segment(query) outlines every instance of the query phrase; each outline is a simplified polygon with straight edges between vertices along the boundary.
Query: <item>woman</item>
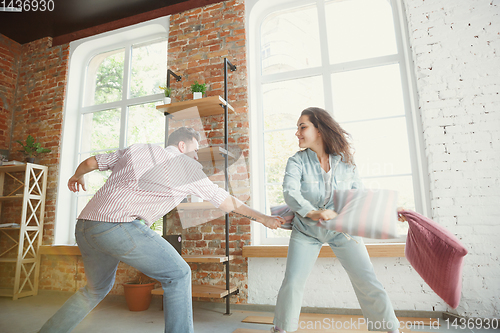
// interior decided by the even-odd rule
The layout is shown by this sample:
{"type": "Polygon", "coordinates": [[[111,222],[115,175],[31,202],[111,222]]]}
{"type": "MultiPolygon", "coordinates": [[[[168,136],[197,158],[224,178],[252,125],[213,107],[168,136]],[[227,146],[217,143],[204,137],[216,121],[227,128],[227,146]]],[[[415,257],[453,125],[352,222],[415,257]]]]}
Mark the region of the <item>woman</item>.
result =
{"type": "Polygon", "coordinates": [[[304,110],[297,123],[298,129],[296,133],[301,150],[288,159],[283,186],[285,202],[295,214],[288,252],[286,271],[278,296],[272,332],[296,331],[298,327],[301,305],[306,282],[323,244],[328,243],[348,274],[367,323],[370,330],[379,330],[398,333],[399,324],[387,294],[375,275],[368,253],[362,239],[316,226],[318,219],[329,220],[337,215],[333,205],[332,192],[339,189],[343,190],[361,188],[362,184],[356,171],[350,145],[347,140],[349,134],[323,109],[311,107],[304,110]]]}

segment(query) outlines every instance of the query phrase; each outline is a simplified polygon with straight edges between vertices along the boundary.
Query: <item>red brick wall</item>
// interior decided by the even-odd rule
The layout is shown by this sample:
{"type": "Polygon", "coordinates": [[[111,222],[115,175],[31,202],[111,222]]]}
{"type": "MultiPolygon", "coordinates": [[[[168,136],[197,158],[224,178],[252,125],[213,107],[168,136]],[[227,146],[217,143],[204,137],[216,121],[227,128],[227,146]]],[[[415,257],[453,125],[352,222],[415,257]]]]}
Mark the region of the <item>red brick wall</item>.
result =
{"type": "MultiPolygon", "coordinates": [[[[172,81],[173,102],[192,98],[189,87],[196,80],[201,83],[208,83],[207,96],[224,95],[223,61],[224,57],[237,67],[237,72],[229,72],[229,99],[236,112],[229,116],[229,144],[237,144],[246,159],[232,167],[230,176],[232,193],[244,201],[249,200],[248,147],[249,135],[244,17],[244,0],[233,0],[195,9],[171,16],[169,46],[169,68],[183,77],[181,82],[172,81]]],[[[45,146],[53,150],[38,161],[49,166],[49,179],[45,221],[44,244],[52,244],[59,157],[63,114],[63,105],[67,75],[69,45],[64,45],[52,48],[50,38],[45,38],[19,47],[18,82],[13,127],[13,140],[24,140],[28,134],[32,134],[45,146]]],[[[74,256],[44,256],[41,263],[40,288],[55,290],[74,291],[84,285],[85,281],[81,258],[74,256]]],[[[184,234],[183,252],[187,254],[225,254],[224,219],[219,218],[202,226],[181,230],[178,223],[172,232],[184,234]]],[[[240,294],[232,298],[232,302],[247,302],[247,260],[242,257],[242,246],[250,243],[250,220],[230,214],[230,252],[237,257],[231,264],[231,283],[239,287],[240,294]]],[[[192,264],[194,283],[224,285],[225,280],[223,264],[192,264]]],[[[199,130],[204,130],[210,143],[223,144],[223,116],[214,116],[205,118],[199,130]]],[[[111,293],[123,294],[122,283],[135,279],[137,271],[124,264],[119,264],[115,285],[111,293]]],[[[223,163],[207,169],[209,173],[219,171],[223,168],[223,163]]],[[[170,124],[174,127],[193,124],[188,122],[170,124]]],[[[6,46],[7,52],[15,52],[16,46],[6,46]]],[[[213,176],[213,181],[222,181],[224,176],[213,176]]]]}
{"type": "MultiPolygon", "coordinates": [[[[18,151],[21,147],[15,140],[25,141],[28,135],[32,135],[43,147],[51,149],[50,153],[40,155],[36,162],[49,167],[47,192],[44,221],[44,244],[52,244],[55,218],[55,204],[59,163],[59,153],[61,141],[63,114],[63,103],[65,95],[69,54],[69,45],[53,47],[51,38],[44,38],[21,46],[0,34],[0,50],[1,54],[0,63],[0,148],[10,148],[10,159],[24,161],[24,156],[18,151]]],[[[9,206],[2,209],[2,220],[10,222],[19,222],[20,216],[20,206],[11,201],[9,206]]],[[[3,281],[8,281],[14,266],[2,268],[3,281]]],[[[6,237],[0,237],[0,249],[8,241],[6,237]]],[[[69,283],[66,281],[61,284],[69,283]]]]}
{"type": "MultiPolygon", "coordinates": [[[[224,96],[224,57],[238,68],[235,72],[228,71],[229,102],[235,109],[235,113],[229,115],[229,143],[239,145],[244,157],[248,157],[249,128],[248,123],[247,79],[245,39],[245,8],[243,0],[233,0],[203,7],[173,15],[170,20],[168,67],[183,77],[181,82],[170,81],[173,92],[172,97],[174,102],[193,98],[189,87],[196,81],[207,84],[207,96],[224,96]]],[[[247,302],[247,259],[242,257],[242,246],[250,243],[250,221],[230,213],[229,245],[231,254],[236,256],[230,267],[231,284],[238,286],[241,294],[231,298],[233,302],[247,302]]],[[[224,218],[220,218],[200,226],[183,230],[183,254],[225,254],[224,218]]],[[[194,283],[225,285],[224,264],[191,264],[194,283]]],[[[230,178],[232,192],[243,201],[247,201],[250,193],[248,185],[248,162],[246,158],[242,163],[231,168],[230,178]]],[[[223,144],[223,116],[213,116],[203,119],[203,128],[210,144],[223,144]]],[[[215,169],[222,170],[224,164],[218,164],[215,169]]],[[[216,176],[211,178],[215,181],[224,179],[216,176]]],[[[211,169],[204,168],[210,174],[211,169]]]]}
{"type": "MultiPolygon", "coordinates": [[[[41,263],[39,289],[63,291],[75,292],[79,289],[85,286],[86,282],[84,267],[81,256],[53,255],[43,255],[41,263]]],[[[113,289],[110,292],[110,294],[123,294],[123,284],[137,279],[139,272],[135,269],[123,263],[119,263],[113,289]]]]}
{"type": "Polygon", "coordinates": [[[12,117],[16,88],[16,84],[18,76],[19,61],[21,50],[21,45],[0,34],[0,149],[10,149],[10,140],[12,117]]]}
{"type": "Polygon", "coordinates": [[[12,150],[11,155],[22,161],[23,156],[16,152],[20,146],[14,141],[18,140],[25,141],[28,135],[32,135],[44,147],[51,149],[50,153],[40,155],[37,163],[48,166],[49,170],[45,212],[44,243],[50,245],[53,241],[53,234],[55,215],[56,196],[63,117],[63,103],[65,95],[69,55],[69,45],[63,45],[52,48],[52,40],[48,37],[23,45],[21,51],[14,115],[13,119],[12,150]]]}

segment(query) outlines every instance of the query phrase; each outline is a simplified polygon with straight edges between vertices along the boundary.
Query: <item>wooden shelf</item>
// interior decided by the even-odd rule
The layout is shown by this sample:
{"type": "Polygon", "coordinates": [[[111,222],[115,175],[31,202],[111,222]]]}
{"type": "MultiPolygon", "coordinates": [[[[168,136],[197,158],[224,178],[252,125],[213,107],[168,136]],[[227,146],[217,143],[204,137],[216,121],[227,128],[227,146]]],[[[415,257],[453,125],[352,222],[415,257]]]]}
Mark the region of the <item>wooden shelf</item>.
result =
{"type": "Polygon", "coordinates": [[[14,293],[13,289],[1,288],[0,289],[0,296],[3,297],[16,297],[16,299],[19,298],[28,296],[32,296],[37,294],[37,292],[29,291],[22,292],[15,294],[14,293]]]}
{"type": "Polygon", "coordinates": [[[228,154],[228,160],[235,159],[234,155],[223,148],[218,146],[211,146],[213,147],[208,147],[202,148],[198,150],[198,161],[220,161],[224,160],[224,154],[228,154]]]}
{"type": "Polygon", "coordinates": [[[0,197],[0,201],[14,200],[19,199],[23,199],[23,195],[21,194],[22,195],[8,196],[2,196],[0,197]]]}
{"type": "Polygon", "coordinates": [[[26,163],[21,165],[0,166],[0,211],[5,207],[12,207],[12,201],[19,199],[22,204],[22,212],[18,222],[20,227],[6,226],[0,229],[0,234],[7,235],[13,243],[12,247],[3,251],[0,263],[11,263],[16,265],[12,275],[13,285],[11,291],[3,287],[0,296],[9,296],[15,300],[21,297],[36,295],[38,289],[40,265],[40,257],[39,248],[42,242],[45,211],[45,198],[47,185],[48,167],[31,163],[26,163]],[[16,185],[8,185],[9,190],[4,192],[6,180],[16,185]],[[18,253],[14,259],[11,255],[14,251],[18,253]],[[13,175],[16,173],[23,173],[23,175],[13,175]]]}
{"type": "Polygon", "coordinates": [[[14,295],[13,289],[1,288],[0,289],[0,296],[5,297],[13,297],[14,295]]]}
{"type": "Polygon", "coordinates": [[[0,231],[5,230],[21,230],[21,226],[17,227],[6,227],[4,228],[0,227],[0,231]]]}
{"type": "Polygon", "coordinates": [[[11,262],[16,263],[18,261],[17,258],[17,257],[15,258],[0,258],[0,262],[11,262]]]}
{"type": "MultiPolygon", "coordinates": [[[[25,226],[25,228],[24,230],[28,232],[31,231],[39,231],[39,228],[36,226],[25,226]]],[[[20,231],[21,229],[21,227],[3,227],[5,228],[0,228],[0,231],[5,230],[13,230],[20,231]]]]}
{"type": "Polygon", "coordinates": [[[11,258],[0,258],[0,262],[15,262],[30,263],[34,263],[38,260],[35,258],[27,258],[23,259],[11,258]]]}
{"type": "MultiPolygon", "coordinates": [[[[192,285],[192,297],[213,298],[222,298],[226,296],[231,293],[237,292],[237,287],[233,286],[232,285],[228,291],[224,286],[200,285],[192,285]]],[[[156,295],[163,295],[164,292],[162,288],[156,288],[151,291],[151,294],[156,295]]]]}
{"type": "MultiPolygon", "coordinates": [[[[228,261],[228,257],[227,256],[207,255],[183,255],[182,257],[186,262],[207,263],[220,263],[228,261]]],[[[229,259],[229,260],[233,260],[235,256],[231,255],[230,254],[229,259]]]]}
{"type": "MultiPolygon", "coordinates": [[[[226,105],[226,101],[220,96],[212,96],[199,99],[183,101],[170,104],[159,105],[155,108],[160,111],[166,113],[171,114],[173,120],[192,119],[192,118],[203,117],[214,115],[219,115],[224,113],[223,105],[226,105]]],[[[234,112],[234,108],[230,105],[228,105],[228,112],[234,112]]]]}
{"type": "Polygon", "coordinates": [[[25,170],[26,168],[26,164],[21,164],[23,165],[1,165],[0,167],[0,171],[3,172],[21,172],[25,170]]]}

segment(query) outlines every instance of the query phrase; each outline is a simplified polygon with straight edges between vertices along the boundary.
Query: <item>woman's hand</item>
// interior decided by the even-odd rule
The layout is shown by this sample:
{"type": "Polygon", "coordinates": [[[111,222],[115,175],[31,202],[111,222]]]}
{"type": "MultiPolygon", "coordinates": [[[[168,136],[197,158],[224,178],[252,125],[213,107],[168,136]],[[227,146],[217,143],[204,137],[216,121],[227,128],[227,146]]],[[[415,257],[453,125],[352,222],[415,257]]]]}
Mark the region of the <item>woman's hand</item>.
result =
{"type": "Polygon", "coordinates": [[[322,220],[330,220],[334,218],[338,215],[335,211],[328,209],[324,209],[326,210],[318,210],[309,212],[306,216],[307,217],[315,221],[322,220]]]}
{"type": "Polygon", "coordinates": [[[68,187],[70,191],[75,192],[79,192],[79,189],[81,185],[81,188],[85,191],[86,191],[85,180],[83,175],[80,177],[79,178],[74,175],[74,176],[71,177],[68,182],[68,187]]]}
{"type": "Polygon", "coordinates": [[[280,227],[285,223],[285,219],[283,217],[277,216],[268,216],[266,215],[263,219],[262,224],[267,227],[271,229],[276,229],[280,227]]]}

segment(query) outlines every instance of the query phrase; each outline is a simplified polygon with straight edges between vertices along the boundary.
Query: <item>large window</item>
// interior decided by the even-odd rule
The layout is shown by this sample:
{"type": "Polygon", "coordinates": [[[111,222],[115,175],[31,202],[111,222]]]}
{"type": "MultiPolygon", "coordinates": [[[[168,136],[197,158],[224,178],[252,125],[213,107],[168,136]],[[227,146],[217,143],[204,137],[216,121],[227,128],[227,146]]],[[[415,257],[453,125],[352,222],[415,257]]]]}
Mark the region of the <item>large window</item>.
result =
{"type": "MultiPolygon", "coordinates": [[[[269,211],[269,207],[283,203],[282,184],[287,159],[299,149],[295,135],[297,121],[301,111],[307,107],[314,106],[325,108],[352,136],[355,153],[355,162],[366,187],[399,190],[399,205],[414,210],[421,211],[425,210],[425,197],[418,160],[418,151],[412,112],[411,91],[406,53],[403,41],[403,29],[399,20],[398,2],[394,0],[319,0],[296,2],[282,1],[280,5],[262,10],[261,14],[254,19],[256,30],[251,47],[255,48],[252,87],[255,92],[251,105],[257,115],[251,119],[256,129],[253,134],[255,168],[259,174],[254,185],[254,196],[259,202],[259,208],[269,211]]],[[[288,242],[289,232],[256,227],[258,242],[262,244],[283,244],[288,242]]],[[[408,227],[401,224],[401,233],[408,227]]]]}
{"type": "Polygon", "coordinates": [[[125,148],[135,143],[164,144],[165,119],[162,113],[156,110],[156,105],[162,103],[163,94],[159,87],[165,84],[167,68],[167,45],[169,21],[168,16],[82,40],[70,44],[70,66],[68,84],[68,95],[65,102],[65,117],[57,200],[55,244],[74,244],[74,228],[77,216],[95,193],[104,184],[110,172],[93,172],[86,176],[87,191],[82,191],[77,194],[70,194],[66,184],[80,162],[91,156],[125,148]]]}
{"type": "MultiPolygon", "coordinates": [[[[161,102],[157,94],[161,93],[159,86],[164,84],[166,76],[166,65],[167,41],[162,40],[143,42],[138,45],[130,45],[126,47],[101,53],[92,58],[87,68],[85,82],[83,104],[80,110],[80,128],[79,163],[90,156],[114,151],[138,143],[164,144],[164,115],[156,110],[156,105],[161,102]]],[[[97,171],[88,175],[87,180],[89,184],[87,191],[78,193],[77,216],[98,189],[103,185],[110,173],[97,171]]]]}

